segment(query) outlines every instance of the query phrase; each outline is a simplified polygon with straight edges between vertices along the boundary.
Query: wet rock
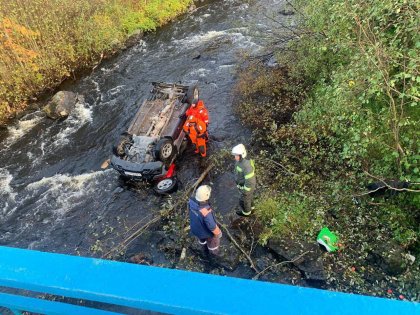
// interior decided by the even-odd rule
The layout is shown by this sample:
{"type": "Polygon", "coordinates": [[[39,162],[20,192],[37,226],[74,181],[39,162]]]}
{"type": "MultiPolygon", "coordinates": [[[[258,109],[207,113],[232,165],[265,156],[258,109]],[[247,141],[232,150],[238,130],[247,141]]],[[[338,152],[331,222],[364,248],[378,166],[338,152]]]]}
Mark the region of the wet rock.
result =
{"type": "Polygon", "coordinates": [[[200,53],[194,53],[192,57],[193,60],[197,60],[200,59],[201,55],[200,53]]]}
{"type": "Polygon", "coordinates": [[[189,14],[190,13],[194,12],[197,8],[195,4],[191,4],[189,8],[188,9],[189,14]]]}
{"type": "Polygon", "coordinates": [[[255,240],[259,238],[264,229],[263,225],[261,223],[257,218],[253,217],[245,218],[239,216],[233,213],[239,207],[232,207],[231,213],[232,213],[229,217],[230,222],[229,225],[236,237],[240,238],[240,239],[244,238],[245,240],[253,237],[255,240]]]}
{"type": "Polygon", "coordinates": [[[149,265],[153,264],[153,259],[152,259],[145,254],[143,253],[139,253],[130,258],[129,261],[130,262],[137,264],[140,264],[149,265]]]}
{"type": "MultiPolygon", "coordinates": [[[[143,38],[144,34],[143,31],[139,30],[134,30],[124,44],[125,48],[128,48],[133,46],[139,43],[140,39],[143,38]]],[[[114,46],[114,45],[111,47],[118,47],[122,45],[119,41],[118,44],[114,46]]]]}
{"type": "Polygon", "coordinates": [[[220,49],[224,46],[229,46],[233,44],[232,38],[220,36],[216,36],[214,39],[214,40],[208,42],[201,52],[201,56],[206,55],[212,54],[215,50],[219,50],[220,49]]]}
{"type": "Polygon", "coordinates": [[[371,271],[372,272],[366,272],[364,273],[364,277],[368,283],[379,283],[382,281],[386,281],[385,276],[381,271],[380,273],[371,271]]]}
{"type": "Polygon", "coordinates": [[[381,244],[376,248],[371,251],[367,259],[378,266],[386,273],[391,276],[395,276],[400,274],[406,271],[407,267],[406,255],[402,247],[392,241],[381,244]]]}
{"type": "Polygon", "coordinates": [[[255,260],[255,265],[259,270],[263,270],[272,265],[272,261],[267,257],[260,257],[255,260]]]}
{"type": "Polygon", "coordinates": [[[279,65],[275,56],[273,55],[265,62],[267,63],[265,63],[267,67],[274,68],[278,67],[279,65]]]}
{"type": "Polygon", "coordinates": [[[287,261],[293,261],[293,264],[303,273],[306,280],[325,281],[326,279],[326,275],[324,269],[322,257],[322,251],[317,244],[296,242],[296,241],[276,239],[270,239],[267,246],[278,255],[282,257],[287,261]],[[301,255],[306,252],[307,254],[301,255]]]}
{"type": "Polygon", "coordinates": [[[212,267],[217,268],[223,268],[224,270],[231,271],[235,270],[238,264],[238,260],[234,259],[233,258],[232,256],[224,254],[219,254],[221,255],[209,255],[209,261],[212,267]]]}
{"type": "Polygon", "coordinates": [[[291,9],[283,9],[279,11],[279,14],[282,15],[287,16],[294,15],[295,13],[295,11],[291,9]]]}
{"type": "Polygon", "coordinates": [[[27,108],[28,110],[32,112],[35,111],[39,110],[41,108],[41,104],[37,102],[36,101],[36,97],[33,101],[35,102],[30,103],[27,108]]]}
{"type": "Polygon", "coordinates": [[[60,119],[68,117],[71,112],[75,106],[77,101],[77,97],[75,93],[67,91],[60,91],[55,94],[51,100],[43,109],[47,116],[52,119],[60,119]]]}
{"type": "Polygon", "coordinates": [[[189,249],[195,254],[199,256],[206,257],[208,252],[206,248],[206,246],[204,246],[198,243],[198,241],[194,239],[195,240],[191,240],[191,242],[189,245],[189,249]]]}

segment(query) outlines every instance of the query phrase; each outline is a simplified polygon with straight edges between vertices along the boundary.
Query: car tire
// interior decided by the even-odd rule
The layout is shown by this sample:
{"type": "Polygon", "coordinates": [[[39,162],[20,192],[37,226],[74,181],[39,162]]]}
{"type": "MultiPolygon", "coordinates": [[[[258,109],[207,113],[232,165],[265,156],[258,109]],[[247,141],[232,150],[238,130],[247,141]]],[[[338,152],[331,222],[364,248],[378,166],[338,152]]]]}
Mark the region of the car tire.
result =
{"type": "Polygon", "coordinates": [[[196,84],[189,86],[189,87],[184,101],[191,105],[197,103],[199,98],[199,90],[197,85],[196,84]]]}
{"type": "Polygon", "coordinates": [[[172,177],[168,178],[165,178],[156,183],[156,184],[153,189],[154,189],[155,192],[160,195],[168,194],[176,190],[176,189],[178,185],[178,181],[176,177],[172,177]]]}
{"type": "Polygon", "coordinates": [[[171,162],[173,157],[176,153],[176,148],[174,145],[172,140],[168,138],[163,138],[158,141],[158,142],[155,147],[154,153],[156,159],[161,161],[165,164],[169,164],[171,162]]]}

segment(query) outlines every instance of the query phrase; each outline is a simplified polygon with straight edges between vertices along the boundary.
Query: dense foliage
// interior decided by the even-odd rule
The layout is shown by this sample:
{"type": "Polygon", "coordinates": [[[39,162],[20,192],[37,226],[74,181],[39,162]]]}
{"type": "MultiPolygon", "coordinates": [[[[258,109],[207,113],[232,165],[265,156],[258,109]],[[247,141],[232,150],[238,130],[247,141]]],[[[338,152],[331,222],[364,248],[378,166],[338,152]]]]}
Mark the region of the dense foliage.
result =
{"type": "MultiPolygon", "coordinates": [[[[311,243],[322,226],[327,226],[338,234],[346,247],[341,257],[328,256],[341,266],[347,261],[353,264],[366,265],[366,260],[381,243],[391,248],[396,243],[405,250],[418,256],[420,208],[419,137],[420,46],[419,3],[414,0],[375,0],[371,1],[353,0],[297,0],[293,3],[300,26],[293,30],[294,40],[286,47],[275,47],[273,52],[280,66],[270,68],[264,65],[264,60],[251,62],[240,74],[239,94],[243,95],[237,110],[244,122],[254,127],[254,142],[259,144],[257,163],[261,196],[256,204],[257,214],[265,225],[262,242],[272,237],[289,238],[311,243]],[[381,196],[370,197],[366,184],[374,182],[382,184],[391,180],[410,183],[408,187],[391,188],[381,196]]],[[[415,282],[420,274],[408,272],[396,281],[408,291],[416,292],[415,282]]],[[[382,284],[371,285],[360,273],[361,292],[375,292],[382,284]]],[[[399,264],[408,266],[401,255],[399,264]]]]}
{"type": "Polygon", "coordinates": [[[398,0],[380,1],[299,1],[306,15],[305,24],[318,35],[304,38],[306,58],[302,59],[300,66],[316,82],[311,96],[300,113],[296,117],[297,121],[308,123],[313,130],[324,135],[329,141],[341,147],[340,158],[344,159],[355,168],[362,168],[381,178],[396,178],[413,182],[418,182],[420,178],[418,165],[419,155],[417,141],[420,127],[417,123],[419,119],[420,75],[419,51],[420,47],[420,36],[419,3],[415,1],[398,0]],[[321,69],[326,61],[329,67],[320,73],[317,69],[321,69]],[[309,61],[310,66],[316,65],[310,70],[305,63],[309,61]]]}
{"type": "Polygon", "coordinates": [[[90,67],[101,60],[103,55],[121,47],[126,39],[136,30],[144,31],[153,30],[187,9],[192,0],[149,0],[145,1],[123,0],[94,0],[90,1],[80,0],[69,1],[57,0],[33,0],[29,1],[7,0],[0,0],[0,118],[7,113],[24,106],[26,101],[47,88],[53,88],[77,70],[90,67]]]}

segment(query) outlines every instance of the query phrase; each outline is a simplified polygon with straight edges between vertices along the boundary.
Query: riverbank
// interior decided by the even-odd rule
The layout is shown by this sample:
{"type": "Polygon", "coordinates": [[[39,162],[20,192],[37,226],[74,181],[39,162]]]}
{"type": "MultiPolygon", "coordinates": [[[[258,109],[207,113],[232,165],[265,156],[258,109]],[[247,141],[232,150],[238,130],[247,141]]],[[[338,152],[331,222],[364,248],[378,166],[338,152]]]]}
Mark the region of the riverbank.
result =
{"type": "Polygon", "coordinates": [[[294,246],[302,249],[296,253],[303,253],[308,244],[316,243],[317,236],[322,227],[327,227],[339,236],[338,252],[320,254],[325,274],[325,288],[348,292],[419,301],[419,207],[417,138],[419,117],[417,91],[420,83],[406,78],[418,77],[418,60],[414,58],[415,41],[398,41],[392,31],[388,32],[381,29],[383,25],[398,27],[399,38],[419,38],[413,31],[415,3],[396,4],[390,1],[376,1],[368,6],[361,4],[346,8],[346,3],[319,1],[297,1],[295,10],[300,26],[288,31],[300,39],[292,41],[286,46],[275,46],[271,55],[247,61],[240,74],[237,90],[237,112],[245,124],[253,130],[251,157],[256,159],[259,188],[255,214],[263,228],[259,241],[271,249],[278,249],[286,255],[294,246]],[[400,16],[387,15],[390,9],[400,12],[400,16]]]}
{"type": "Polygon", "coordinates": [[[125,0],[113,1],[73,1],[69,3],[58,0],[52,0],[40,2],[31,2],[30,7],[22,7],[19,1],[1,1],[0,2],[0,69],[0,123],[14,114],[24,109],[42,93],[53,90],[65,80],[75,77],[76,73],[96,66],[104,59],[123,49],[129,38],[155,29],[165,24],[186,11],[192,4],[193,0],[152,0],[139,3],[125,0]]]}

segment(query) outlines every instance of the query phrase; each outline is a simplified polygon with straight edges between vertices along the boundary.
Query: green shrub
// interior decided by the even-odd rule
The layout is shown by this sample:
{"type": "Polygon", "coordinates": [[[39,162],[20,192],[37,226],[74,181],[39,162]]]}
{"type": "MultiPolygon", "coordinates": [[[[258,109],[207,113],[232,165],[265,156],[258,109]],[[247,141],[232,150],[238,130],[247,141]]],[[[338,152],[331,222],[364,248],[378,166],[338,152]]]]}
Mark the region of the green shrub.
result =
{"type": "Polygon", "coordinates": [[[261,238],[261,242],[265,243],[267,239],[274,235],[289,239],[301,240],[309,237],[314,237],[316,232],[320,230],[324,219],[324,211],[320,205],[314,198],[308,197],[301,194],[291,194],[277,195],[275,198],[266,196],[260,198],[256,205],[256,212],[259,218],[265,223],[266,229],[261,238]]]}
{"type": "MultiPolygon", "coordinates": [[[[295,4],[301,14],[299,39],[291,42],[287,50],[280,48],[275,54],[281,67],[266,69],[262,63],[251,62],[249,67],[239,73],[239,90],[241,98],[237,111],[245,123],[253,127],[253,139],[265,156],[294,173],[292,182],[289,173],[284,179],[284,170],[273,177],[274,169],[266,167],[268,175],[262,175],[270,190],[278,193],[274,200],[283,200],[285,195],[303,191],[306,196],[314,196],[323,190],[335,192],[329,196],[320,199],[328,210],[339,203],[351,201],[351,196],[366,190],[365,185],[370,182],[386,179],[393,179],[420,182],[419,163],[420,157],[417,139],[420,131],[418,107],[419,103],[420,67],[418,53],[420,47],[419,22],[415,1],[392,0],[367,2],[360,0],[343,1],[323,0],[296,0],[295,4]]],[[[412,185],[410,192],[392,202],[392,208],[385,208],[390,201],[377,204],[393,219],[374,213],[365,213],[379,219],[385,228],[394,234],[394,238],[404,245],[415,244],[420,232],[411,224],[418,216],[414,210],[420,208],[417,185],[412,185]]],[[[282,234],[283,230],[271,224],[270,215],[284,226],[279,217],[286,213],[283,208],[271,205],[262,217],[269,228],[267,233],[282,234]]],[[[349,209],[365,212],[366,208],[359,210],[350,204],[349,209]]]]}

